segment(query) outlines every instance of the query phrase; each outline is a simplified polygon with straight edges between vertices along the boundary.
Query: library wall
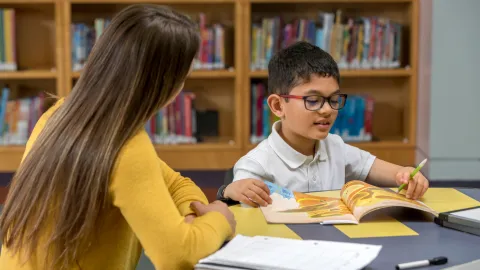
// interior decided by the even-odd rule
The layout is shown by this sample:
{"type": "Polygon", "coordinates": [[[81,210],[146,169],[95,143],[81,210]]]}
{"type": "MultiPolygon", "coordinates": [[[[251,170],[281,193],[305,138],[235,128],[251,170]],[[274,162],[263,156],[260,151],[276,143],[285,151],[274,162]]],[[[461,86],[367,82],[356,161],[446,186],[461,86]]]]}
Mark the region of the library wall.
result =
{"type": "MultiPolygon", "coordinates": [[[[478,63],[480,63],[480,53],[477,48],[480,41],[480,32],[475,30],[478,23],[478,16],[477,12],[480,8],[480,2],[475,0],[452,1],[444,0],[422,0],[431,6],[431,22],[425,22],[425,27],[431,26],[431,56],[419,70],[419,77],[426,81],[419,91],[428,93],[420,97],[418,107],[428,104],[429,110],[426,117],[419,119],[419,147],[421,151],[417,158],[429,157],[429,177],[438,180],[480,180],[480,172],[477,168],[480,164],[480,145],[478,141],[480,132],[480,122],[478,122],[480,93],[478,87],[478,63]]],[[[428,16],[422,14],[422,20],[428,20],[428,16]]]]}

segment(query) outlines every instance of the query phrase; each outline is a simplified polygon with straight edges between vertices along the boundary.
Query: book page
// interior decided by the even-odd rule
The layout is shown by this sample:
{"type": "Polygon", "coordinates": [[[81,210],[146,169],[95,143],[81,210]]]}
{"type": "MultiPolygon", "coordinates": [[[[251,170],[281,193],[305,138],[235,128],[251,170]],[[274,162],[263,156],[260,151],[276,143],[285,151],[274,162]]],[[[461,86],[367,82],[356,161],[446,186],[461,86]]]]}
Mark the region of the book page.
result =
{"type": "Polygon", "coordinates": [[[399,194],[390,189],[377,187],[362,181],[354,180],[356,181],[351,181],[344,185],[340,195],[342,200],[353,214],[356,219],[360,221],[362,217],[371,212],[382,208],[398,206],[411,208],[420,210],[431,213],[435,215],[439,215],[435,211],[423,203],[417,200],[407,199],[404,194],[399,194]]]}
{"type": "Polygon", "coordinates": [[[341,199],[308,195],[303,193],[291,191],[266,181],[267,186],[269,186],[272,203],[266,207],[260,207],[268,223],[281,223],[286,224],[311,223],[334,224],[358,224],[358,222],[341,199]]]}
{"type": "Polygon", "coordinates": [[[270,237],[260,236],[250,237],[238,235],[224,247],[215,253],[204,259],[200,260],[199,265],[194,268],[201,269],[200,265],[205,269],[211,269],[205,266],[211,265],[222,266],[234,266],[239,268],[254,269],[328,269],[346,270],[347,269],[362,269],[373,261],[378,255],[382,246],[326,241],[300,240],[270,237]]]}

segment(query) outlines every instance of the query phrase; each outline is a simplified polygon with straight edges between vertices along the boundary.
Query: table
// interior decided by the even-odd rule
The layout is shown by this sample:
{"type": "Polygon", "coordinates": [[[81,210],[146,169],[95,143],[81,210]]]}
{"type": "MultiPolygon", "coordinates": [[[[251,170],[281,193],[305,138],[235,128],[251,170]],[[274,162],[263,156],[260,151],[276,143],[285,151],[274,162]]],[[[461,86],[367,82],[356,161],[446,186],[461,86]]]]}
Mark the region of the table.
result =
{"type": "MultiPolygon", "coordinates": [[[[405,262],[428,259],[440,256],[445,256],[449,259],[448,264],[440,266],[432,266],[421,269],[440,269],[480,259],[480,237],[462,232],[442,227],[434,223],[432,216],[419,211],[405,208],[394,208],[390,209],[383,209],[381,214],[386,214],[394,218],[419,234],[410,236],[363,238],[350,238],[334,226],[315,224],[298,224],[286,226],[303,239],[309,239],[383,245],[380,255],[365,269],[371,270],[378,269],[395,269],[395,265],[405,262]]],[[[440,209],[457,209],[454,204],[461,205],[460,201],[469,199],[469,203],[474,202],[480,204],[480,189],[458,188],[448,190],[459,191],[466,199],[458,199],[453,203],[449,202],[449,198],[444,198],[437,196],[428,197],[430,202],[440,209]]],[[[237,233],[250,235],[258,230],[258,235],[273,234],[283,225],[267,225],[265,221],[241,220],[237,219],[237,233]],[[264,221],[265,225],[262,229],[257,224],[264,221]]],[[[427,193],[434,194],[439,188],[431,188],[427,193]]],[[[251,211],[252,214],[260,209],[250,208],[242,211],[251,211]]],[[[257,214],[254,219],[264,217],[257,214]]]]}

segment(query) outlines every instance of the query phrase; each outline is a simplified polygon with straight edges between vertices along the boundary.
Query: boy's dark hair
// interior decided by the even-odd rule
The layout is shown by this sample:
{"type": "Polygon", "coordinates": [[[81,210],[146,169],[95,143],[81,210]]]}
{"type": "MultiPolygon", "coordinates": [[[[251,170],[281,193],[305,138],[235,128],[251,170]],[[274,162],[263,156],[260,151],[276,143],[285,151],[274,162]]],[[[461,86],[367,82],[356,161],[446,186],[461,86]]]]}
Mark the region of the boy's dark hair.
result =
{"type": "Polygon", "coordinates": [[[339,72],[338,67],[332,56],[320,48],[304,41],[300,41],[278,52],[273,56],[268,65],[268,94],[275,94],[284,95],[289,94],[294,87],[300,84],[308,82],[313,74],[324,77],[333,77],[339,84],[339,72]]]}

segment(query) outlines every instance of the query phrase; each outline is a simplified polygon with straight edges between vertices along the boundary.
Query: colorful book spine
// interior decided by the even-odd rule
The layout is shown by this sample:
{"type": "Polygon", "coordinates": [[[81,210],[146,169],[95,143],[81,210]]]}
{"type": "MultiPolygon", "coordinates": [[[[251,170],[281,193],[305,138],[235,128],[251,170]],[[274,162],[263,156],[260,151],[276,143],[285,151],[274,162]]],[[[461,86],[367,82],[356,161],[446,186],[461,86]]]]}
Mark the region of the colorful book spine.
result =
{"type": "Polygon", "coordinates": [[[11,8],[0,9],[0,71],[17,71],[16,46],[16,37],[15,14],[15,10],[11,8]]]}

